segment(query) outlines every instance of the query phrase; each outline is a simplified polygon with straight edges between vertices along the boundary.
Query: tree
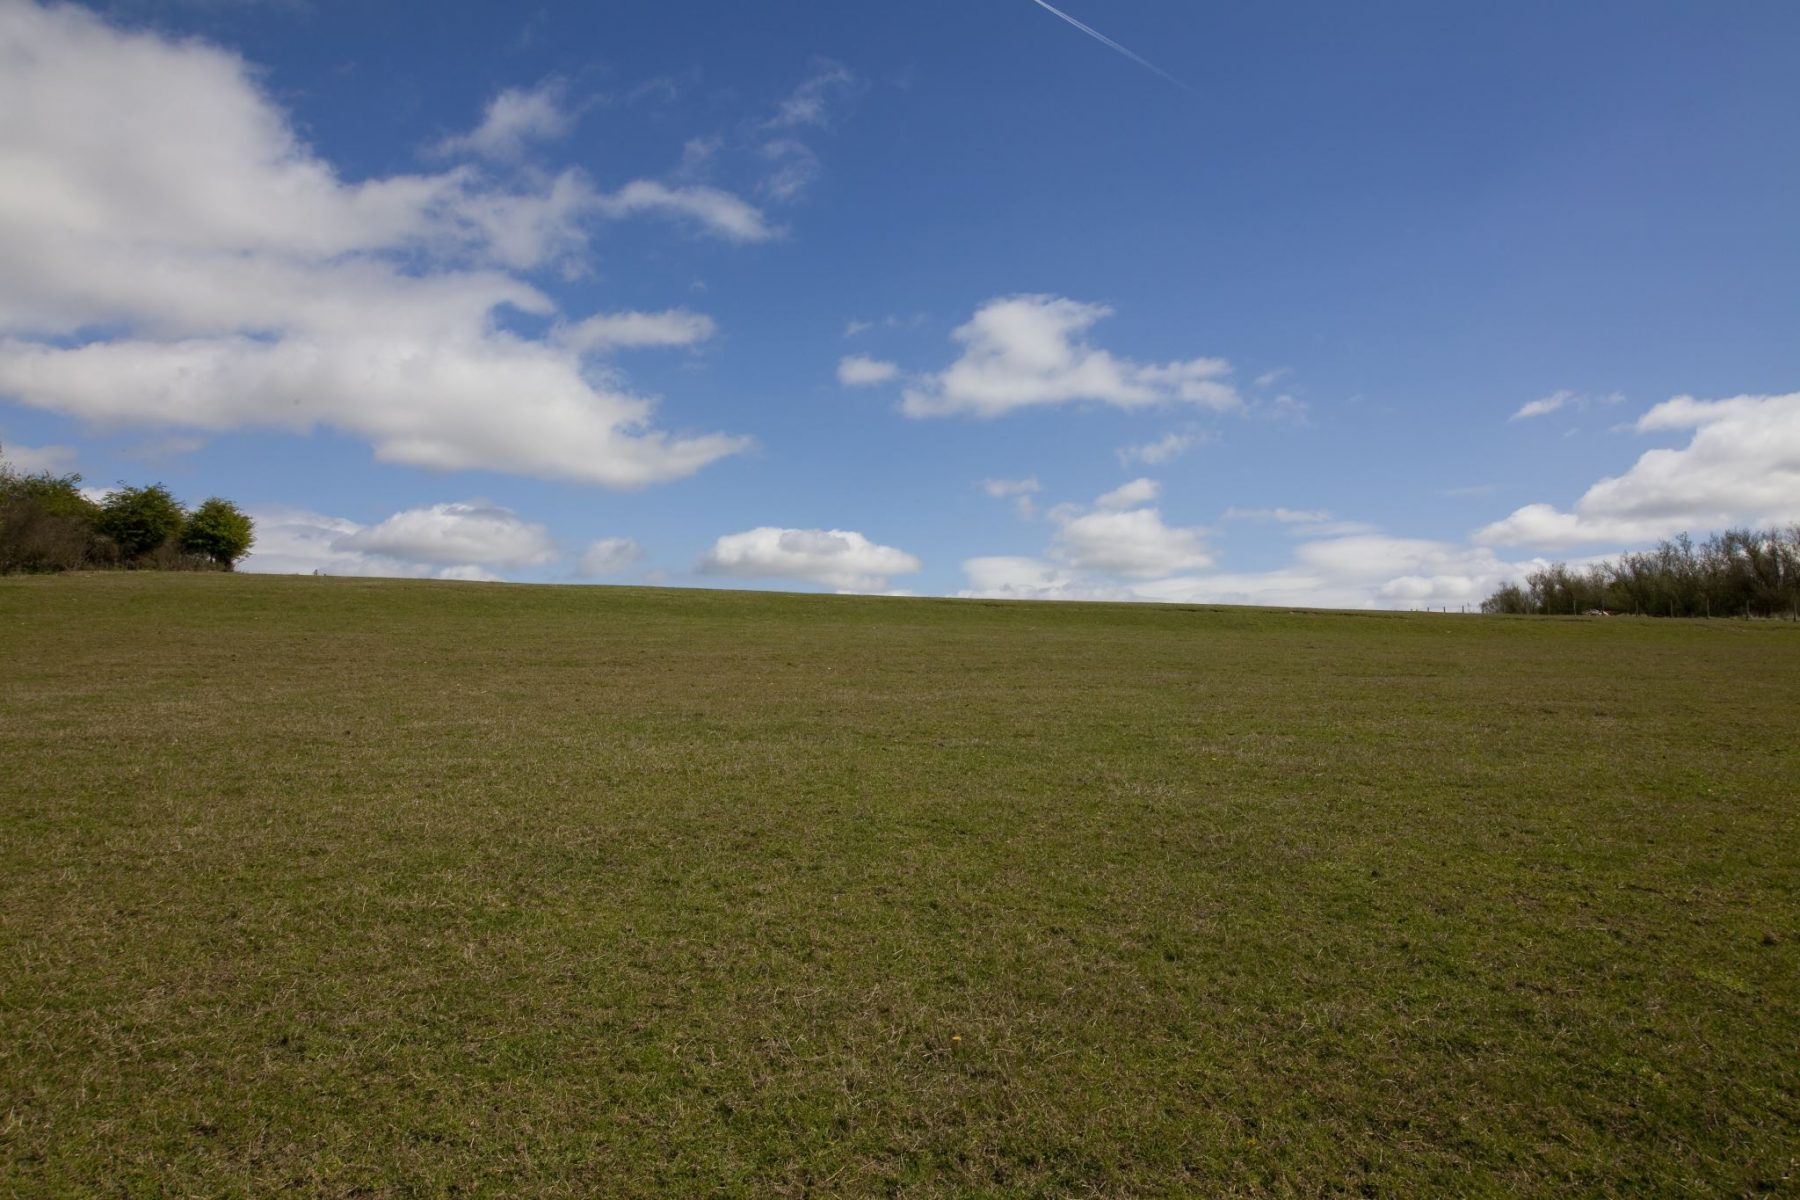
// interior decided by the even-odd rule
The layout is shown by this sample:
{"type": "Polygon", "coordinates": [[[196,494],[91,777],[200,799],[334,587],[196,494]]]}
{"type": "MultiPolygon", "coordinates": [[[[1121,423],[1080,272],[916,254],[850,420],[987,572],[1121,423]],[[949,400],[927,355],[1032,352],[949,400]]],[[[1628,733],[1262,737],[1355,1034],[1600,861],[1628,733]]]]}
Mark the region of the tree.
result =
{"type": "Polygon", "coordinates": [[[212,497],[200,504],[186,520],[180,535],[180,547],[185,553],[206,557],[227,571],[234,569],[236,562],[243,557],[254,541],[253,520],[228,500],[212,497]]]}
{"type": "Polygon", "coordinates": [[[111,538],[127,561],[141,559],[153,553],[180,533],[185,518],[181,507],[162,484],[155,484],[144,487],[121,486],[107,495],[102,504],[97,524],[99,532],[111,538]]]}

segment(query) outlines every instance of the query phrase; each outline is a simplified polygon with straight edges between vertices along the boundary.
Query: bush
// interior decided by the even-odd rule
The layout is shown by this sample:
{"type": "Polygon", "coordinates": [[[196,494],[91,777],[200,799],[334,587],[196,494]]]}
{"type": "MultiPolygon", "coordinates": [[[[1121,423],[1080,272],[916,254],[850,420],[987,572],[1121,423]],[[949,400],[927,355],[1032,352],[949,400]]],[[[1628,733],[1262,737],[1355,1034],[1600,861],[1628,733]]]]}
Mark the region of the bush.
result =
{"type": "Polygon", "coordinates": [[[97,504],[80,490],[81,475],[22,474],[0,458],[0,572],[44,572],[124,566],[170,570],[232,570],[254,542],[252,519],[230,502],[216,497],[204,501],[189,518],[168,490],[159,484],[142,487],[122,485],[97,504]]]}
{"type": "Polygon", "coordinates": [[[144,487],[121,486],[107,495],[100,508],[97,526],[99,532],[112,540],[127,563],[135,564],[178,536],[183,526],[184,516],[181,507],[162,484],[155,484],[144,487]]]}
{"type": "Polygon", "coordinates": [[[96,530],[100,508],[80,492],[81,475],[73,474],[58,476],[43,472],[23,476],[0,462],[0,572],[42,572],[78,569],[94,561],[110,559],[113,547],[96,530]]]}
{"type": "Polygon", "coordinates": [[[203,557],[224,570],[232,570],[254,542],[253,521],[229,501],[215,497],[206,500],[188,516],[180,536],[180,547],[186,554],[203,557]]]}
{"type": "Polygon", "coordinates": [[[1529,573],[1522,586],[1508,583],[1483,602],[1483,611],[1493,613],[1570,614],[1592,610],[1676,617],[1800,615],[1800,530],[1799,526],[1775,530],[1729,530],[1697,545],[1685,533],[1649,551],[1630,553],[1580,572],[1559,563],[1529,573]]]}

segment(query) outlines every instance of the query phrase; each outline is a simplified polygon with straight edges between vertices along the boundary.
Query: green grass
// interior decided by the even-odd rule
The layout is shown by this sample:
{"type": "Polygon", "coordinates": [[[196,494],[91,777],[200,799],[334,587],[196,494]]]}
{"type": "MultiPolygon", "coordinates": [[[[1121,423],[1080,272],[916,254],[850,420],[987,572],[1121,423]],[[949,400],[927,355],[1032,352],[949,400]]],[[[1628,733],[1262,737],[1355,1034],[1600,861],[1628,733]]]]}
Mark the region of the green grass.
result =
{"type": "Polygon", "coordinates": [[[1800,1188],[1800,628],[1779,623],[1580,620],[842,598],[686,591],[118,574],[0,581],[0,1194],[28,1196],[617,1196],[1794,1195],[1800,1188]]]}

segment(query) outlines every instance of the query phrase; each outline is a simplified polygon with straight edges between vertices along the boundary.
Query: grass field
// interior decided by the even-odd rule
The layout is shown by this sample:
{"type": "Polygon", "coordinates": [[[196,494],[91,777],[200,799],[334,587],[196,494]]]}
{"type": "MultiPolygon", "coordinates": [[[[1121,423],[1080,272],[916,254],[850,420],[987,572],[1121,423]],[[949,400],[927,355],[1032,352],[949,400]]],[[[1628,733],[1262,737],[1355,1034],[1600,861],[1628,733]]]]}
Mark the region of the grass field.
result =
{"type": "Polygon", "coordinates": [[[120,574],[0,580],[0,1194],[30,1196],[626,1196],[1797,1195],[1800,1181],[1800,628],[1778,623],[1579,620],[943,601],[229,576],[120,574]]]}

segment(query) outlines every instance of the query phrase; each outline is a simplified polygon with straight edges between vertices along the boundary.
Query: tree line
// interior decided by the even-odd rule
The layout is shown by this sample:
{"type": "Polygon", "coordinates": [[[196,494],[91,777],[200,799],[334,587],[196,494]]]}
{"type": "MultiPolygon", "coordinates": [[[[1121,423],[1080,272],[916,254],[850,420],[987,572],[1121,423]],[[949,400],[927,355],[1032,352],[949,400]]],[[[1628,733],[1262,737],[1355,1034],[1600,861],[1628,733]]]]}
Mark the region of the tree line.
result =
{"type": "Polygon", "coordinates": [[[0,457],[0,573],[116,568],[232,571],[254,542],[254,521],[228,500],[212,496],[189,511],[161,483],[144,486],[121,485],[97,501],[82,491],[80,474],[28,473],[17,471],[0,457]]]}
{"type": "Polygon", "coordinates": [[[1744,616],[1800,616],[1800,527],[1786,529],[1725,531],[1697,544],[1686,534],[1660,543],[1652,550],[1627,554],[1582,570],[1558,562],[1530,573],[1522,584],[1506,584],[1481,604],[1483,612],[1511,614],[1576,614],[1596,611],[1672,617],[1744,616]]]}

